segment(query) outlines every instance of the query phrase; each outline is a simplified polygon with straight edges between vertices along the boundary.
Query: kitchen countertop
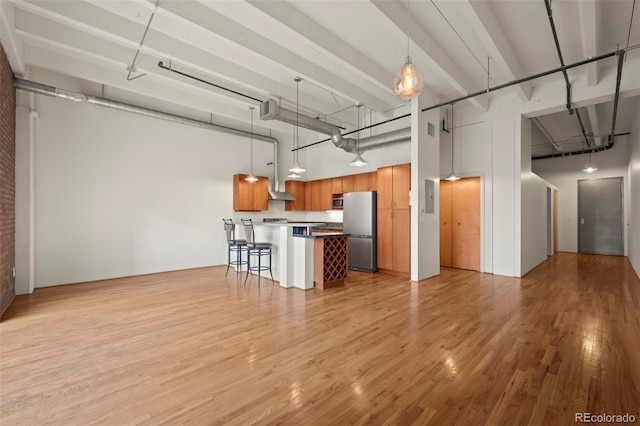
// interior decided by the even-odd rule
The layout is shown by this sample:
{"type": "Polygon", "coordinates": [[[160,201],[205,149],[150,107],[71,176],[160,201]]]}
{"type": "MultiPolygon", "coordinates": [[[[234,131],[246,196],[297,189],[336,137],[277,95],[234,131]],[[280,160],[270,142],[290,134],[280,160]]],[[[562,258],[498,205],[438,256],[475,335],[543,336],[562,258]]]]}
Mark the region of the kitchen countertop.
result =
{"type": "Polygon", "coordinates": [[[278,227],[282,226],[291,227],[320,227],[326,224],[323,222],[295,222],[281,223],[259,222],[253,222],[253,226],[261,226],[278,227]]]}
{"type": "Polygon", "coordinates": [[[326,232],[319,232],[317,233],[313,233],[310,235],[293,235],[294,238],[304,238],[311,239],[320,238],[324,238],[337,237],[344,236],[348,237],[352,234],[347,234],[340,232],[330,232],[332,233],[326,232]]]}

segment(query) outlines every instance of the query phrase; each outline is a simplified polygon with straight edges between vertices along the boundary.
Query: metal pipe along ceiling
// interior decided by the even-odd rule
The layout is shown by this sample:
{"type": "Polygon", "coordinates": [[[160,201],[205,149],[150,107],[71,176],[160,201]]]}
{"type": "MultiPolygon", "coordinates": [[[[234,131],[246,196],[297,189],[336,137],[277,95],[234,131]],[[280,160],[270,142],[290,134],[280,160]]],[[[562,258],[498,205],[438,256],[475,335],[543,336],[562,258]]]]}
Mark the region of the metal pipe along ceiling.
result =
{"type": "Polygon", "coordinates": [[[344,138],[339,127],[305,115],[280,107],[275,100],[269,99],[261,104],[261,114],[260,118],[263,120],[276,120],[299,126],[320,133],[329,135],[331,140],[335,146],[349,153],[362,153],[374,149],[395,144],[405,143],[411,140],[411,129],[407,128],[358,140],[351,138],[344,138]]]}
{"type": "MultiPolygon", "coordinates": [[[[184,125],[206,129],[242,137],[250,138],[252,134],[246,131],[177,115],[163,112],[126,103],[83,93],[70,91],[39,83],[24,79],[14,78],[14,86],[18,89],[50,97],[66,99],[77,102],[91,104],[163,120],[184,125]]],[[[277,150],[279,143],[277,139],[273,137],[253,133],[253,139],[273,144],[274,153],[274,181],[273,192],[279,193],[280,189],[278,174],[279,173],[277,150]]]]}

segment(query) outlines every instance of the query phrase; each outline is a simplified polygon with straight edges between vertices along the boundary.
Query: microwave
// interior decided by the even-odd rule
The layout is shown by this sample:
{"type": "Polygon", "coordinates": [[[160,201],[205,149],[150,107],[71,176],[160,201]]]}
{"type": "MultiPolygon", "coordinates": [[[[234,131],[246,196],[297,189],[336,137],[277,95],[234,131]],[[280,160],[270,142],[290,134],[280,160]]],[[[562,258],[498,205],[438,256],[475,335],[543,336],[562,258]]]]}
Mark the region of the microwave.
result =
{"type": "Polygon", "coordinates": [[[332,200],[332,209],[343,209],[343,198],[341,197],[334,197],[332,200]]]}

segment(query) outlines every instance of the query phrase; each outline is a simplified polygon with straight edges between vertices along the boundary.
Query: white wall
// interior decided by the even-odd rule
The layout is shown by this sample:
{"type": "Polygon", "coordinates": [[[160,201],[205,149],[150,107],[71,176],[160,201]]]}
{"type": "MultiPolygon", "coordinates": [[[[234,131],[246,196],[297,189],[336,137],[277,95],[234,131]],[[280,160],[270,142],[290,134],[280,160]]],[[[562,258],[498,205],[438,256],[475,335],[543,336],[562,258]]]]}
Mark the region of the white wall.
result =
{"type": "Polygon", "coordinates": [[[629,164],[628,171],[629,175],[629,226],[628,239],[629,243],[628,254],[630,261],[639,277],[640,275],[640,97],[636,104],[631,134],[628,138],[629,164]]]}
{"type": "MultiPolygon", "coordinates": [[[[590,174],[581,171],[589,164],[589,155],[577,155],[532,161],[533,172],[556,187],[558,191],[558,251],[578,252],[578,211],[577,190],[578,180],[618,177],[623,177],[625,225],[629,223],[631,217],[629,213],[629,162],[627,146],[629,142],[627,136],[616,137],[616,144],[609,150],[592,154],[592,162],[599,170],[590,174]]],[[[625,245],[624,254],[628,255],[628,226],[624,228],[625,245]]]]}
{"type": "MultiPolygon", "coordinates": [[[[221,264],[227,262],[221,217],[232,217],[232,174],[249,171],[249,144],[248,139],[94,106],[38,96],[35,104],[41,118],[36,121],[35,164],[35,287],[221,264]]],[[[272,170],[265,163],[272,160],[272,144],[254,141],[254,173],[267,176],[272,170]]],[[[76,80],[57,81],[57,76],[42,74],[38,80],[75,90],[76,80]]]]}
{"type": "Polygon", "coordinates": [[[521,216],[520,247],[521,251],[520,270],[520,276],[524,275],[542,262],[546,260],[548,252],[547,242],[548,244],[549,226],[547,204],[547,189],[550,185],[531,171],[531,139],[535,126],[529,119],[521,118],[521,178],[521,216]]]}

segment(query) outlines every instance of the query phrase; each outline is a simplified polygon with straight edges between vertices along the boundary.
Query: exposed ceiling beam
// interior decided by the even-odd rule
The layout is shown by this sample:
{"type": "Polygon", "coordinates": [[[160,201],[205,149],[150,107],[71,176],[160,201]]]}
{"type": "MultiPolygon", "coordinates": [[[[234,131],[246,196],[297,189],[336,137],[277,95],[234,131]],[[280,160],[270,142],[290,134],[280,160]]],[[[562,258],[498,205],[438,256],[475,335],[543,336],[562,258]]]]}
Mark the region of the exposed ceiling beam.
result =
{"type": "MultiPolygon", "coordinates": [[[[504,33],[499,23],[491,9],[489,2],[479,1],[466,0],[455,3],[489,53],[494,61],[498,62],[505,72],[509,80],[515,80],[527,76],[515,53],[510,45],[508,37],[504,33]]],[[[512,86],[522,102],[526,102],[529,100],[532,86],[530,82],[527,82],[512,86]]]]}
{"type": "MultiPolygon", "coordinates": [[[[584,0],[577,2],[579,13],[580,33],[584,57],[587,58],[597,56],[598,52],[598,37],[599,31],[598,27],[599,19],[599,15],[598,10],[600,6],[598,0],[584,0]]],[[[586,71],[587,81],[589,86],[594,86],[598,84],[599,76],[599,66],[597,61],[586,65],[586,71]]]]}
{"type": "Polygon", "coordinates": [[[325,53],[332,56],[351,69],[355,73],[392,95],[391,83],[394,76],[377,63],[348,44],[328,30],[301,12],[290,4],[285,2],[273,2],[261,0],[248,0],[247,2],[291,30],[293,35],[303,37],[311,43],[316,49],[320,49],[325,53]]]}
{"type": "MultiPolygon", "coordinates": [[[[399,2],[383,0],[372,0],[372,2],[394,25],[407,34],[410,38],[426,56],[430,68],[434,70],[452,86],[461,96],[479,90],[473,84],[471,78],[464,72],[464,68],[458,65],[420,25],[413,20],[407,21],[407,11],[401,6],[399,2]]],[[[489,99],[485,96],[470,99],[469,101],[478,108],[484,111],[488,110],[489,99]]]]}
{"type": "Polygon", "coordinates": [[[354,103],[360,102],[378,111],[385,111],[396,105],[388,100],[394,99],[389,95],[381,92],[387,100],[373,95],[368,91],[356,86],[350,81],[327,69],[285,48],[281,45],[260,34],[252,29],[230,19],[207,6],[198,2],[175,2],[160,3],[160,8],[222,37],[269,60],[290,72],[292,77],[298,75],[330,91],[338,94],[354,103]]]}
{"type": "Polygon", "coordinates": [[[15,32],[15,9],[14,4],[7,1],[0,1],[0,39],[14,74],[20,77],[24,77],[27,69],[25,63],[22,42],[17,36],[15,32]]]}
{"type": "MultiPolygon", "coordinates": [[[[172,74],[157,67],[158,60],[173,60],[175,64],[197,71],[205,75],[208,81],[239,91],[258,98],[281,97],[287,99],[295,99],[295,87],[286,85],[272,79],[260,72],[246,68],[187,43],[154,30],[150,29],[141,52],[149,54],[147,60],[138,60],[137,67],[140,72],[155,72],[165,74],[172,74]]],[[[104,52],[98,48],[90,48],[90,52],[105,56],[123,63],[123,78],[126,77],[126,68],[130,63],[139,44],[140,38],[144,30],[144,25],[85,2],[21,2],[15,3],[22,13],[27,12],[33,21],[38,17],[85,32],[87,37],[79,32],[77,41],[66,39],[64,43],[86,44],[97,37],[112,43],[104,52]],[[116,44],[132,49],[126,58],[122,57],[122,51],[115,48],[116,44]],[[118,53],[118,58],[112,57],[118,53]]],[[[332,99],[323,100],[307,96],[310,104],[327,111],[333,111],[336,107],[332,99]]],[[[237,98],[225,91],[215,89],[210,86],[199,85],[200,89],[204,89],[232,99],[237,98]]],[[[105,2],[104,7],[115,7],[121,2],[105,2]]],[[[47,23],[37,34],[53,27],[52,23],[47,23]]],[[[186,78],[173,75],[172,78],[184,81],[186,78]]],[[[27,19],[22,19],[19,24],[26,25],[27,19]]],[[[52,31],[52,37],[56,36],[56,31],[52,31]]]]}
{"type": "Polygon", "coordinates": [[[593,135],[596,135],[594,138],[595,144],[597,146],[602,146],[602,137],[597,135],[601,135],[599,122],[595,104],[587,106],[587,110],[591,127],[591,131],[593,135]]]}
{"type": "Polygon", "coordinates": [[[545,137],[547,140],[553,147],[556,151],[562,151],[562,147],[556,142],[547,130],[542,124],[539,120],[539,119],[535,117],[531,119],[531,120],[545,137]]]}

